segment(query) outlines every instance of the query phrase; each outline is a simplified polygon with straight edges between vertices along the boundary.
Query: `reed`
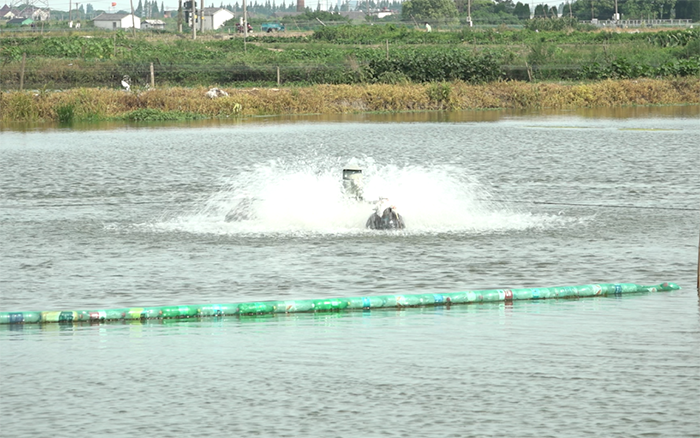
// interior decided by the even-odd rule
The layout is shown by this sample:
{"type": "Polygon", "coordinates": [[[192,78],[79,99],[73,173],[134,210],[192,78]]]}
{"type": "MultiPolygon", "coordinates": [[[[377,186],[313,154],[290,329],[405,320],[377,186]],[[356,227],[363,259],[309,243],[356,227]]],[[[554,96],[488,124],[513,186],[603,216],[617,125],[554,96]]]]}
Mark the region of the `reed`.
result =
{"type": "Polygon", "coordinates": [[[15,91],[0,93],[0,123],[45,121],[54,122],[97,120],[179,120],[191,118],[225,118],[264,115],[421,111],[512,108],[517,109],[604,107],[655,105],[700,104],[700,77],[667,79],[608,80],[582,83],[536,83],[507,81],[484,84],[473,84],[460,81],[419,84],[412,83],[394,84],[328,85],[310,87],[227,89],[229,96],[212,99],[206,96],[207,88],[164,88],[126,92],[117,90],[96,88],[80,88],[57,92],[41,91],[37,92],[15,91]]]}

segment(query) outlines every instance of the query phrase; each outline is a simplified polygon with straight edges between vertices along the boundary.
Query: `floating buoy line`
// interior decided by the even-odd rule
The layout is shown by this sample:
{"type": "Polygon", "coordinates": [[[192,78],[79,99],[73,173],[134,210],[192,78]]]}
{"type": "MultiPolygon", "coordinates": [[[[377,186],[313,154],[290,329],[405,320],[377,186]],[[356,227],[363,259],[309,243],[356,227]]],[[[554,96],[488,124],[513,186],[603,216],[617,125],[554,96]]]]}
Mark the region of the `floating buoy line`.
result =
{"type": "Polygon", "coordinates": [[[448,293],[411,294],[293,300],[247,302],[224,304],[183,305],[148,307],[139,307],[97,310],[33,311],[11,312],[0,312],[0,324],[61,323],[73,323],[86,322],[97,323],[130,320],[199,318],[209,317],[324,312],[419,307],[431,307],[470,304],[565,298],[579,298],[605,296],[617,296],[625,294],[671,291],[681,289],[677,284],[667,282],[654,286],[644,286],[631,283],[590,284],[586,285],[536,288],[478,290],[448,293]]]}

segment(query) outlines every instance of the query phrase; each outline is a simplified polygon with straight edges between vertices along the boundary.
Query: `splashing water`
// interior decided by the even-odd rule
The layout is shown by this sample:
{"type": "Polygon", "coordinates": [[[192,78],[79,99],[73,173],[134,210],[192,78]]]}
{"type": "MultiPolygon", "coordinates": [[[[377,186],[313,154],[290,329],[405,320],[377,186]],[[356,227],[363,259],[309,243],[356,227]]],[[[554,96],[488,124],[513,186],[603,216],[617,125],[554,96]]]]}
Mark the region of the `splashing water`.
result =
{"type": "Polygon", "coordinates": [[[319,159],[313,162],[305,161],[289,162],[278,160],[255,166],[231,177],[195,211],[181,213],[173,219],[160,224],[158,228],[198,233],[234,234],[239,233],[377,233],[364,227],[373,210],[375,201],[382,197],[388,197],[404,218],[407,227],[398,233],[466,232],[470,233],[493,232],[548,227],[562,224],[564,219],[558,216],[533,214],[508,208],[498,201],[473,177],[465,174],[465,169],[448,166],[399,166],[391,164],[381,165],[368,158],[360,160],[354,159],[353,163],[363,169],[364,202],[351,199],[343,192],[342,173],[344,162],[319,159]]]}

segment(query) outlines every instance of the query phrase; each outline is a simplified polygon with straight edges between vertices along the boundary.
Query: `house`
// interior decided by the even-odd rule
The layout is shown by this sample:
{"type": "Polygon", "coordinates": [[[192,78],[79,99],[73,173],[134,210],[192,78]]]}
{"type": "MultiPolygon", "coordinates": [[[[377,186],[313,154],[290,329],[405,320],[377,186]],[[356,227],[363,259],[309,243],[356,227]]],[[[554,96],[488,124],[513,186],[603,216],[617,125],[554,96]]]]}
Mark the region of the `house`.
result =
{"type": "Polygon", "coordinates": [[[48,21],[50,17],[50,11],[42,9],[31,6],[29,6],[21,11],[21,16],[24,17],[30,18],[35,21],[48,21]]]}
{"type": "Polygon", "coordinates": [[[138,30],[141,26],[140,18],[127,13],[116,13],[112,14],[106,13],[102,13],[102,14],[94,18],[93,23],[96,28],[111,29],[121,29],[134,27],[138,30]]]}
{"type": "Polygon", "coordinates": [[[376,11],[374,11],[370,14],[380,19],[388,16],[395,15],[394,11],[391,10],[385,7],[380,10],[376,11]]]}
{"type": "Polygon", "coordinates": [[[161,29],[159,30],[165,29],[165,24],[166,23],[161,20],[153,19],[147,19],[142,22],[141,28],[146,29],[161,29]]]}
{"type": "Polygon", "coordinates": [[[15,8],[11,8],[5,4],[1,9],[0,7],[0,18],[8,19],[17,18],[21,17],[21,14],[19,10],[15,8]]]}
{"type": "Polygon", "coordinates": [[[0,18],[14,18],[12,17],[5,17],[11,12],[11,8],[6,4],[1,8],[0,9],[0,18]]]}
{"type": "Polygon", "coordinates": [[[230,11],[226,9],[222,8],[204,8],[202,12],[202,30],[215,30],[221,28],[224,24],[226,22],[234,18],[234,14],[230,11]]]}
{"type": "Polygon", "coordinates": [[[7,21],[7,26],[10,27],[19,27],[30,26],[35,22],[30,18],[25,18],[19,17],[21,18],[14,18],[7,21]]]}

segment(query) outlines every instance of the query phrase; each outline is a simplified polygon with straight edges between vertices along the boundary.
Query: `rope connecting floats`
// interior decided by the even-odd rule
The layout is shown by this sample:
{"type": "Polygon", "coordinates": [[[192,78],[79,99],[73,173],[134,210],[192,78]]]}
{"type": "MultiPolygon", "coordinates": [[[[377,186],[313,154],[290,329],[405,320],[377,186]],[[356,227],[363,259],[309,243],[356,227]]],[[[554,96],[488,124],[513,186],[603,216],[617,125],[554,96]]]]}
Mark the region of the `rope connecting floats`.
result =
{"type": "Polygon", "coordinates": [[[421,294],[389,295],[280,301],[246,302],[242,303],[169,306],[99,310],[4,312],[0,312],[0,324],[100,322],[147,319],[166,319],[289,313],[316,312],[331,312],[335,311],[438,306],[449,306],[455,304],[510,302],[517,300],[533,300],[559,298],[578,298],[602,296],[616,296],[624,294],[669,291],[681,289],[677,284],[665,283],[654,286],[643,286],[631,283],[619,283],[539,288],[480,290],[438,294],[421,294]]]}

